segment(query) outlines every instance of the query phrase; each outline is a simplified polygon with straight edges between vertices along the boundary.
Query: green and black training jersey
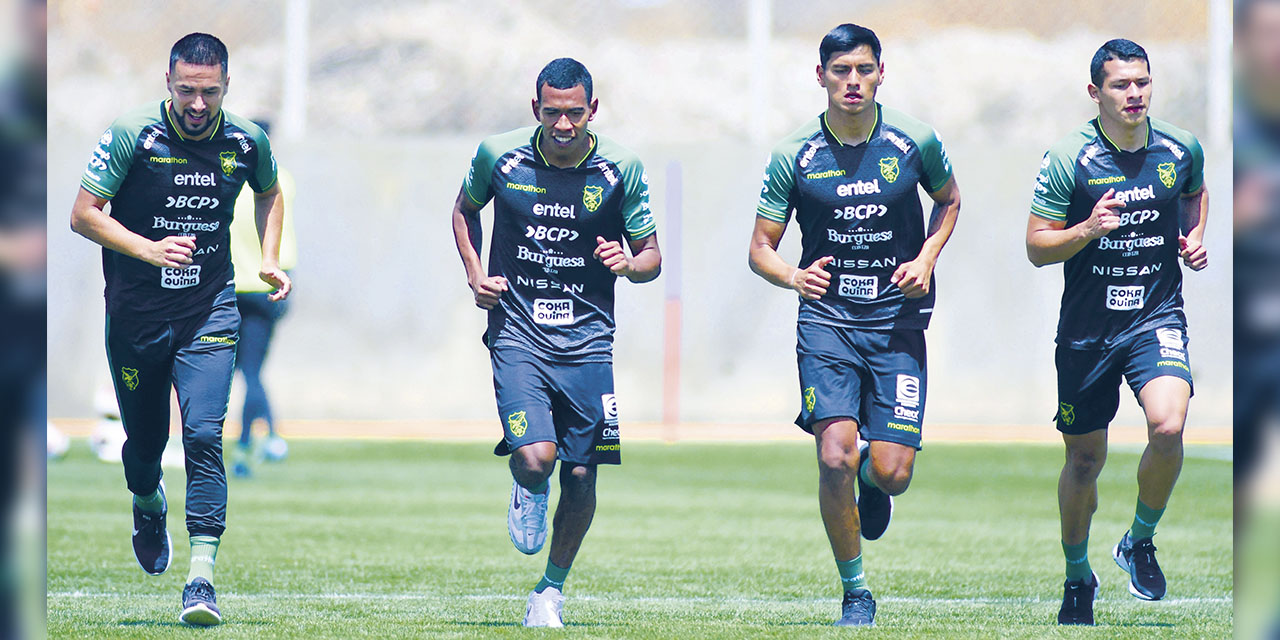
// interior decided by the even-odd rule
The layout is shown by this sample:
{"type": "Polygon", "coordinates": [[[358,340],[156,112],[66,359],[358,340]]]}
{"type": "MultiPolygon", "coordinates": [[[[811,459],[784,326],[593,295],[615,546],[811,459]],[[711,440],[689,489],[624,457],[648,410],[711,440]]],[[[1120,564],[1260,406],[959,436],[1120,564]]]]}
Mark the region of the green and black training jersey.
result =
{"type": "Polygon", "coordinates": [[[825,269],[832,275],[827,294],[815,301],[801,299],[798,321],[859,329],[926,329],[934,306],[935,288],[921,298],[908,299],[889,280],[899,265],[917,258],[927,235],[917,185],[931,194],[944,186],[953,174],[940,138],[930,126],[900,112],[877,105],[877,121],[865,140],[842,141],[828,128],[825,113],[798,129],[774,148],[765,173],[757,215],[786,225],[793,214],[801,230],[801,269],[827,255],[835,258],[825,269]]]}
{"type": "Polygon", "coordinates": [[[607,138],[590,132],[591,149],[581,163],[569,169],[549,166],[537,146],[541,127],[527,127],[488,138],[480,144],[463,187],[467,198],[479,208],[494,200],[494,230],[487,275],[506,277],[509,288],[489,315],[488,344],[492,348],[513,346],[553,360],[610,361],[615,322],[613,317],[615,275],[592,256],[598,245],[597,236],[622,242],[646,238],[657,231],[650,208],[647,176],[637,156],[607,138]]]}
{"type": "Polygon", "coordinates": [[[1057,339],[1058,345],[1084,350],[1109,348],[1139,333],[1166,326],[1185,326],[1179,262],[1181,226],[1181,197],[1199,192],[1203,185],[1203,152],[1196,138],[1188,132],[1150,117],[1146,146],[1134,152],[1123,151],[1110,141],[1095,118],[1054,144],[1042,159],[1030,213],[1071,227],[1089,218],[1093,208],[1109,188],[1125,205],[1119,209],[1120,227],[1093,241],[1065,262],[1063,293],[1057,339]]]}
{"type": "Polygon", "coordinates": [[[192,264],[182,268],[159,267],[108,249],[102,249],[107,311],[111,316],[150,319],[173,319],[187,317],[208,310],[216,295],[233,280],[229,229],[236,197],[246,181],[255,192],[267,191],[276,181],[276,165],[266,134],[252,122],[224,111],[215,116],[210,137],[200,140],[187,140],[169,114],[169,100],[149,104],[118,118],[101,137],[80,183],[83,189],[110,202],[109,214],[126,228],[153,241],[176,235],[192,237],[196,243],[192,264]]]}

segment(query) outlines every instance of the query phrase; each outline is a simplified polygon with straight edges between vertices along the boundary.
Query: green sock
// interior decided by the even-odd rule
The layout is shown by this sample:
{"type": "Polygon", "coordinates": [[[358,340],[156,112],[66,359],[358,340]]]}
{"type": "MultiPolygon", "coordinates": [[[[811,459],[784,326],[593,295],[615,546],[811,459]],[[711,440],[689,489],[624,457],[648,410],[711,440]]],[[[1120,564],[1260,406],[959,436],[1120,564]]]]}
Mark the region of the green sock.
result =
{"type": "Polygon", "coordinates": [[[1152,537],[1156,526],[1165,510],[1164,508],[1158,509],[1154,509],[1144,504],[1142,500],[1138,498],[1136,509],[1135,517],[1129,531],[1131,539],[1135,540],[1152,537]]]}
{"type": "Polygon", "coordinates": [[[549,487],[549,478],[535,488],[528,489],[531,493],[536,494],[541,494],[546,493],[549,487]]]}
{"type": "Polygon", "coordinates": [[[867,588],[867,583],[862,562],[862,555],[860,554],[853,559],[846,561],[836,561],[844,591],[850,591],[867,588]]]}
{"type": "Polygon", "coordinates": [[[867,484],[878,489],[878,487],[872,478],[870,470],[870,458],[869,454],[866,458],[860,461],[859,470],[858,474],[862,481],[867,484]]]}
{"type": "Polygon", "coordinates": [[[165,499],[158,486],[153,493],[147,496],[140,496],[135,494],[133,498],[133,503],[141,510],[153,513],[158,513],[165,510],[165,499]]]}
{"type": "Polygon", "coordinates": [[[192,536],[190,540],[191,552],[191,559],[190,570],[186,581],[189,583],[197,577],[201,577],[213,583],[214,567],[217,550],[220,543],[219,538],[208,536],[192,536]]]}
{"type": "Polygon", "coordinates": [[[548,587],[554,587],[558,590],[563,591],[563,585],[571,568],[561,568],[548,560],[544,574],[542,578],[535,587],[534,592],[541,592],[548,587]]]}
{"type": "Polygon", "coordinates": [[[1063,541],[1062,546],[1066,560],[1066,578],[1073,581],[1089,579],[1092,574],[1092,570],[1088,558],[1088,537],[1080,543],[1071,546],[1063,541]]]}

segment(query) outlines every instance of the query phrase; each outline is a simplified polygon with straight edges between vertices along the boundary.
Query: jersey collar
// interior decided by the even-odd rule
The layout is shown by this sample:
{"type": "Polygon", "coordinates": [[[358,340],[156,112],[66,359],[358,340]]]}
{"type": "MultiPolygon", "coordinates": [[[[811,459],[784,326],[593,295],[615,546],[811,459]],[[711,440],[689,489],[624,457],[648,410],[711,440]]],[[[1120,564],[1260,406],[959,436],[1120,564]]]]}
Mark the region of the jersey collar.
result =
{"type": "MultiPolygon", "coordinates": [[[[537,160],[546,166],[552,168],[558,168],[548,162],[541,151],[539,142],[541,133],[543,126],[539,125],[535,130],[531,142],[535,156],[537,160]]],[[[587,152],[580,161],[573,168],[579,168],[590,158],[594,155],[598,142],[595,134],[588,130],[587,133],[590,141],[590,145],[587,152]]]]}
{"type": "MultiPolygon", "coordinates": [[[[865,140],[855,144],[869,143],[874,136],[880,124],[881,116],[881,107],[877,102],[875,105],[875,120],[865,140]]],[[[827,111],[824,111],[821,116],[822,126],[833,139],[842,146],[854,146],[848,145],[838,137],[830,126],[827,120],[827,111]]]]}
{"type": "MultiPolygon", "coordinates": [[[[1095,117],[1093,123],[1096,129],[1107,145],[1116,151],[1127,152],[1119,147],[1116,143],[1110,139],[1101,124],[1100,117],[1095,117]]],[[[1146,121],[1147,127],[1147,135],[1143,150],[1151,147],[1153,138],[1151,120],[1149,116],[1146,121]]]]}
{"type": "MultiPolygon", "coordinates": [[[[171,99],[165,99],[162,104],[162,110],[169,129],[181,141],[190,141],[183,134],[180,126],[173,121],[171,111],[171,99]]],[[[207,137],[200,141],[213,139],[220,131],[223,120],[223,111],[220,109],[214,120],[210,133],[207,137]]]]}

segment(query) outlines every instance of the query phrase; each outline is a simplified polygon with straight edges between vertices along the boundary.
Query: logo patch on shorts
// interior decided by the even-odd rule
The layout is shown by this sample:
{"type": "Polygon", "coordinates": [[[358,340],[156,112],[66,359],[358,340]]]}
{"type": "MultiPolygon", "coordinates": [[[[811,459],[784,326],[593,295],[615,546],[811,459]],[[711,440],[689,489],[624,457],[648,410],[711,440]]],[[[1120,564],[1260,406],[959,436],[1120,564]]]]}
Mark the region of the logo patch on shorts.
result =
{"type": "Polygon", "coordinates": [[[803,390],[803,400],[806,411],[811,412],[813,411],[816,404],[816,394],[815,387],[810,386],[803,390]]]}
{"type": "Polygon", "coordinates": [[[918,377],[904,374],[897,374],[896,399],[897,404],[911,408],[918,407],[920,403],[920,381],[918,377]]]}
{"type": "Polygon", "coordinates": [[[1162,347],[1181,350],[1183,348],[1182,333],[1180,329],[1172,328],[1162,328],[1156,330],[1156,336],[1159,343],[1162,347]]]}
{"type": "Polygon", "coordinates": [[[1074,423],[1075,418],[1073,405],[1065,403],[1060,403],[1059,420],[1062,424],[1069,426],[1074,423]]]}
{"type": "Polygon", "coordinates": [[[138,369],[123,367],[121,369],[121,378],[129,392],[135,390],[139,384],[139,374],[138,369]]]}
{"type": "Polygon", "coordinates": [[[507,419],[508,427],[512,434],[517,438],[521,437],[526,433],[528,425],[525,411],[519,411],[510,415],[507,419]]]}
{"type": "Polygon", "coordinates": [[[615,394],[609,393],[601,396],[605,424],[614,427],[618,427],[618,416],[617,403],[615,394]]]}

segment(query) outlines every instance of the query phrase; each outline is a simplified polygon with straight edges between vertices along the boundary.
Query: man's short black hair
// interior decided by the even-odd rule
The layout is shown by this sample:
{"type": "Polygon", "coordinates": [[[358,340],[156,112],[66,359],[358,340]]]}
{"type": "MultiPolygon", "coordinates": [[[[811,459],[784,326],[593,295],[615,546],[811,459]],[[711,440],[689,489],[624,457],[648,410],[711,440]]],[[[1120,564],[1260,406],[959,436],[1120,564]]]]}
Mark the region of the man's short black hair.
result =
{"type": "Polygon", "coordinates": [[[1090,67],[1091,80],[1094,86],[1101,87],[1104,81],[1104,75],[1103,66],[1106,61],[1113,60],[1120,60],[1126,62],[1140,59],[1145,62],[1150,73],[1150,63],[1146,51],[1139,45],[1127,39],[1112,39],[1103,44],[1093,56],[1090,67]]]}
{"type": "Polygon", "coordinates": [[[831,57],[838,53],[852,51],[863,45],[869,46],[876,61],[880,62],[881,50],[881,44],[875,33],[870,29],[850,23],[845,23],[834,28],[823,38],[819,49],[821,66],[825,69],[831,57]]]}
{"type": "Polygon", "coordinates": [[[592,100],[593,88],[591,75],[584,65],[571,58],[558,58],[550,62],[542,69],[537,78],[535,87],[537,98],[541,100],[541,90],[545,84],[557,89],[570,89],[579,85],[583,86],[588,104],[592,100]]]}
{"type": "Polygon", "coordinates": [[[228,52],[224,43],[214,36],[199,32],[186,35],[174,44],[171,50],[169,68],[171,72],[175,67],[176,63],[180,61],[190,64],[211,66],[220,65],[224,78],[228,71],[228,52]]]}

